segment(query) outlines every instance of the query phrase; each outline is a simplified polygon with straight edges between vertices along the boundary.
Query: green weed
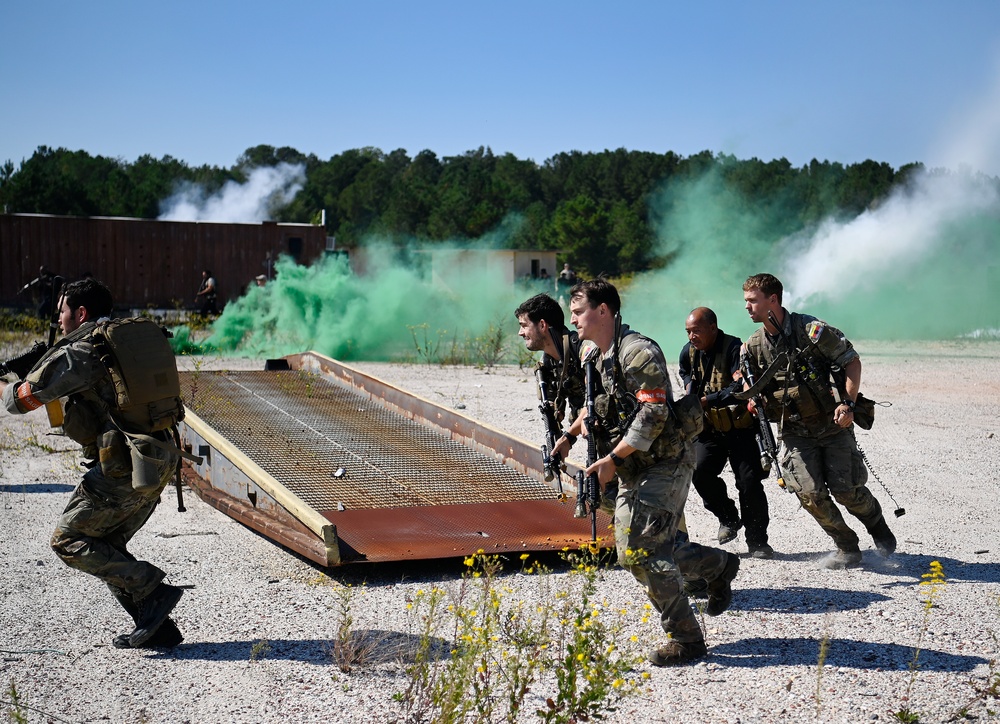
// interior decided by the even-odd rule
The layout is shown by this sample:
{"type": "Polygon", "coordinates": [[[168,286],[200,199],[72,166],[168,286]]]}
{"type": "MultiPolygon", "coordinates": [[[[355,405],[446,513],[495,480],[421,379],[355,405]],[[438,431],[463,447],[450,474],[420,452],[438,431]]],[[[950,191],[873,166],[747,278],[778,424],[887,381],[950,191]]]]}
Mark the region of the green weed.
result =
{"type": "Polygon", "coordinates": [[[919,585],[923,587],[926,592],[923,608],[923,618],[914,652],[909,667],[909,674],[903,698],[903,707],[892,714],[897,720],[906,724],[916,724],[920,718],[918,713],[913,711],[910,707],[912,691],[919,669],[919,659],[922,643],[930,625],[931,613],[946,583],[946,579],[942,564],[938,561],[932,561],[929,566],[929,572],[922,575],[922,580],[919,585]]]}
{"type": "Polygon", "coordinates": [[[624,611],[610,612],[606,603],[594,599],[601,568],[596,554],[585,549],[578,553],[566,553],[569,575],[556,577],[542,565],[524,563],[523,573],[535,575],[545,603],[534,607],[513,598],[511,589],[503,584],[501,559],[481,552],[466,559],[467,571],[454,591],[438,587],[418,591],[409,606],[415,621],[418,644],[411,664],[406,668],[409,684],[393,698],[402,705],[404,722],[516,722],[521,715],[534,713],[541,722],[565,723],[598,718],[614,710],[621,699],[639,689],[641,678],[633,673],[642,658],[634,652],[620,650],[616,643],[621,634],[624,611]],[[527,703],[529,693],[541,694],[542,706],[527,703]],[[446,652],[440,649],[443,636],[452,642],[446,652]]]}

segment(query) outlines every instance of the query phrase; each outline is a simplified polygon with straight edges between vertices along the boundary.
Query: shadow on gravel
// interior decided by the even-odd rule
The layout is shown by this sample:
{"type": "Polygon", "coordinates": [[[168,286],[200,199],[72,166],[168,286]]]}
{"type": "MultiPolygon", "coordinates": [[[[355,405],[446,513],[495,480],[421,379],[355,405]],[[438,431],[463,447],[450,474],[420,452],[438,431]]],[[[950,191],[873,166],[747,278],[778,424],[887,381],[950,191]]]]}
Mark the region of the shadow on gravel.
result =
{"type": "MultiPolygon", "coordinates": [[[[726,666],[752,668],[795,665],[816,666],[820,655],[820,640],[805,638],[750,638],[709,647],[713,662],[726,666]]],[[[849,639],[831,638],[823,666],[872,670],[876,669],[908,671],[913,663],[914,647],[894,644],[883,644],[849,639]]],[[[988,664],[988,659],[976,656],[956,655],[922,647],[919,653],[919,667],[921,672],[936,670],[951,672],[970,671],[979,665],[988,664]]]]}
{"type": "Polygon", "coordinates": [[[0,485],[0,493],[48,493],[69,492],[73,490],[75,486],[64,484],[40,483],[34,483],[30,484],[6,484],[0,485]]]}
{"type": "MultiPolygon", "coordinates": [[[[308,639],[304,640],[269,639],[218,643],[183,643],[169,650],[152,650],[150,658],[215,661],[285,660],[311,663],[319,665],[336,665],[337,642],[332,639],[308,639]]],[[[421,644],[421,636],[397,632],[370,629],[353,631],[345,647],[356,665],[374,665],[392,663],[408,664],[413,662],[421,644]]],[[[435,661],[446,659],[453,645],[450,641],[437,637],[431,637],[429,641],[428,660],[435,661]]]]}
{"type": "MultiPolygon", "coordinates": [[[[805,565],[807,570],[823,576],[849,576],[856,570],[908,579],[885,584],[889,586],[908,586],[921,582],[923,574],[927,574],[931,561],[939,561],[942,565],[947,579],[990,583],[1000,583],[1000,564],[994,561],[972,562],[965,562],[947,557],[913,553],[897,552],[888,558],[883,558],[873,550],[865,550],[863,554],[863,562],[859,568],[842,571],[826,571],[821,568],[821,561],[827,557],[828,553],[777,553],[773,559],[777,561],[800,562],[805,565]]],[[[993,552],[985,547],[979,551],[969,551],[970,556],[990,556],[993,552]]]]}
{"type": "MultiPolygon", "coordinates": [[[[1000,565],[995,560],[969,563],[941,556],[902,553],[898,552],[888,559],[881,559],[876,554],[872,556],[873,566],[869,567],[869,558],[865,558],[865,569],[880,571],[875,565],[875,561],[886,569],[885,572],[891,575],[910,577],[913,581],[902,581],[889,585],[910,585],[922,581],[922,575],[927,573],[931,562],[936,561],[941,563],[946,578],[951,581],[964,581],[988,583],[1000,583],[1000,565]]],[[[990,551],[984,547],[982,554],[970,551],[970,555],[990,555],[990,551]]]]}
{"type": "Polygon", "coordinates": [[[758,611],[779,613],[816,614],[824,614],[831,610],[842,611],[863,609],[874,603],[890,600],[889,596],[871,592],[795,586],[782,588],[739,588],[739,578],[734,583],[732,604],[728,610],[735,611],[758,611]]]}

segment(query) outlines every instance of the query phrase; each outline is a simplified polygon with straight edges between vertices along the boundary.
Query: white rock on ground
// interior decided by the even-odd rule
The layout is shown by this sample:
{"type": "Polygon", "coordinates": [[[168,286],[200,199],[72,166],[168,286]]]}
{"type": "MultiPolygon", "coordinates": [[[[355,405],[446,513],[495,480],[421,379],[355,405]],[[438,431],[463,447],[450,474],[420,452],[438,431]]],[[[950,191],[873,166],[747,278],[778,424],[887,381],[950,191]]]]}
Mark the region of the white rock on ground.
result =
{"type": "MultiPolygon", "coordinates": [[[[749,560],[742,536],[725,548],[744,554],[731,610],[716,619],[705,618],[710,656],[697,665],[668,670],[643,667],[651,675],[642,694],[625,700],[610,722],[837,722],[894,721],[893,713],[907,707],[925,722],[947,721],[996,676],[1000,628],[1000,528],[995,503],[1000,472],[1000,343],[862,344],[865,394],[894,404],[878,411],[874,431],[859,433],[859,440],[906,515],[892,518],[893,503],[875,479],[869,482],[899,540],[899,552],[887,561],[879,558],[855,519],[848,520],[861,534],[865,560],[859,569],[831,573],[817,567],[831,543],[794,498],[768,481],[774,560],[749,560]],[[925,611],[921,576],[940,560],[948,581],[932,610],[925,611]],[[911,671],[920,636],[919,669],[911,671]],[[820,642],[829,643],[820,667],[820,642]]],[[[397,645],[413,630],[406,609],[417,590],[433,584],[453,586],[463,570],[460,560],[320,570],[227,518],[188,492],[186,513],[177,513],[172,488],[131,547],[169,572],[169,581],[189,588],[174,614],[187,640],[173,651],[114,650],[110,639],[131,626],[99,581],[65,567],[48,549],[49,534],[79,476],[77,447],[65,438],[49,436],[43,413],[24,416],[0,415],[0,548],[5,566],[0,589],[0,684],[6,701],[16,689],[27,721],[198,722],[384,722],[402,715],[394,696],[408,685],[403,667],[388,644],[346,675],[333,663],[330,652],[338,620],[338,584],[354,585],[353,628],[397,645]]],[[[540,430],[531,371],[508,366],[487,372],[470,368],[360,363],[356,366],[396,385],[529,440],[538,440],[540,430]]],[[[663,637],[654,621],[639,621],[644,595],[629,574],[614,568],[601,577],[598,589],[613,610],[628,609],[625,645],[644,651],[663,637]]],[[[700,543],[714,542],[717,525],[693,492],[687,508],[690,532],[700,543]]],[[[503,579],[516,596],[529,600],[539,595],[536,577],[513,573],[503,579]]],[[[255,360],[199,359],[199,368],[260,368],[255,360]]],[[[979,719],[995,719],[1000,701],[988,698],[969,707],[979,719]]],[[[537,706],[552,692],[539,684],[528,697],[537,706]]]]}

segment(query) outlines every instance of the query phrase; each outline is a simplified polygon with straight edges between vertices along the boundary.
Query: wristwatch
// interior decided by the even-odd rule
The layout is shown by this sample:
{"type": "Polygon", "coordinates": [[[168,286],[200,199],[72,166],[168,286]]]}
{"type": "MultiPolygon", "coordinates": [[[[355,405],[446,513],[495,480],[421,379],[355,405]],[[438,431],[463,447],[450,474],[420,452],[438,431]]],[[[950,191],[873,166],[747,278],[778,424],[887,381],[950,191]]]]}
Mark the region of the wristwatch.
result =
{"type": "Polygon", "coordinates": [[[854,412],[856,405],[856,401],[847,398],[843,400],[842,399],[841,404],[847,406],[852,413],[854,412]]]}
{"type": "Polygon", "coordinates": [[[625,463],[624,459],[613,452],[611,452],[608,456],[614,464],[616,468],[621,466],[625,463]]]}

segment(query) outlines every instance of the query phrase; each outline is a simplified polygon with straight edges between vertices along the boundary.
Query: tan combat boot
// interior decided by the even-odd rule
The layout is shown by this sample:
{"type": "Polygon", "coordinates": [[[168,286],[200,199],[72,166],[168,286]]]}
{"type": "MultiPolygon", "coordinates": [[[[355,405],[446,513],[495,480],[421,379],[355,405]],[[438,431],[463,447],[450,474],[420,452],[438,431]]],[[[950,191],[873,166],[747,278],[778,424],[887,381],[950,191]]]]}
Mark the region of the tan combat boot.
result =
{"type": "Polygon", "coordinates": [[[699,659],[707,655],[707,648],[704,640],[692,642],[681,642],[670,640],[664,644],[652,650],[648,656],[650,663],[659,667],[682,665],[699,659]]]}

